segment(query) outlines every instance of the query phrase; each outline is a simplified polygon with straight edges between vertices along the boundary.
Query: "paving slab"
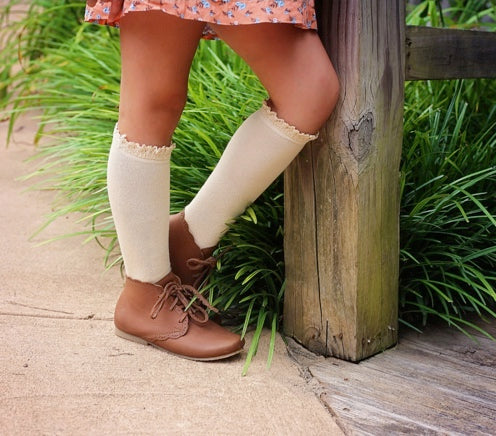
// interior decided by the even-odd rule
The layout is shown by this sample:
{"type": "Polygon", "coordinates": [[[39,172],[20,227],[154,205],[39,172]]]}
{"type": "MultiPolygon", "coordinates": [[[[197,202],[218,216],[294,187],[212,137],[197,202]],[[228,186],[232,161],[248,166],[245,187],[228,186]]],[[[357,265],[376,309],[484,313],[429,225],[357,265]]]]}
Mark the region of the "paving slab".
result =
{"type": "Polygon", "coordinates": [[[267,330],[263,333],[259,352],[255,358],[246,377],[240,376],[246,354],[220,362],[202,363],[181,359],[155,349],[118,338],[113,333],[112,312],[123,281],[117,268],[103,274],[103,250],[94,243],[82,244],[84,237],[74,237],[39,246],[39,242],[63,233],[81,230],[76,217],[70,216],[59,220],[32,241],[28,240],[49,212],[54,192],[22,191],[29,185],[16,179],[29,172],[34,166],[23,161],[34,153],[32,141],[35,124],[26,118],[16,127],[15,142],[4,148],[6,122],[0,123],[0,318],[0,433],[9,435],[52,434],[168,434],[244,435],[253,434],[282,435],[325,435],[341,434],[341,430],[302,377],[297,366],[288,356],[285,344],[278,335],[272,368],[265,368],[269,337],[267,330]]]}

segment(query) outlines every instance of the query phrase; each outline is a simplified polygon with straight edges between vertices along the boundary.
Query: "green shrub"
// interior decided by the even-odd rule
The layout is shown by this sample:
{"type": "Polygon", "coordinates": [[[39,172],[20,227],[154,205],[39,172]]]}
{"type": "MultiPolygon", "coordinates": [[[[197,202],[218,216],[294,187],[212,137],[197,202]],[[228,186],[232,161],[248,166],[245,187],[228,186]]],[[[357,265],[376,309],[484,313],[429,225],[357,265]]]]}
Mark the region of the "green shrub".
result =
{"type": "MultiPolygon", "coordinates": [[[[495,156],[496,146],[496,80],[456,80],[406,83],[404,137],[401,172],[402,171],[400,285],[400,321],[412,327],[426,325],[429,315],[439,317],[468,334],[463,325],[476,326],[466,320],[474,312],[483,318],[487,315],[495,318],[494,306],[496,301],[494,268],[496,260],[496,199],[493,194],[496,177],[495,156]]],[[[440,2],[430,0],[409,8],[407,24],[496,31],[496,9],[493,2],[478,0],[451,0],[447,8],[441,10],[440,2]]]]}
{"type": "Polygon", "coordinates": [[[436,315],[461,328],[468,313],[475,312],[496,317],[496,313],[490,308],[496,300],[495,286],[496,246],[496,199],[494,195],[496,184],[496,167],[493,162],[496,151],[496,87],[494,81],[465,81],[444,82],[411,83],[406,86],[406,108],[404,145],[402,166],[401,241],[400,298],[402,319],[404,323],[416,322],[419,313],[425,326],[428,315],[436,315]],[[485,99],[491,104],[480,103],[485,99]]]}

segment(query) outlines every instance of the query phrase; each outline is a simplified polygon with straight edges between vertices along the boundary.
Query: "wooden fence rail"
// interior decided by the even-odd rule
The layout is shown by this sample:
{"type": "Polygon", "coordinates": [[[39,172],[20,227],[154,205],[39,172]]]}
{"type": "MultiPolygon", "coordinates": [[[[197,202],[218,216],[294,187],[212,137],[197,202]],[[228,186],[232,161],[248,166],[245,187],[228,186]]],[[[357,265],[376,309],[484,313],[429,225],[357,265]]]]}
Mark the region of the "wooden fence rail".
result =
{"type": "Polygon", "coordinates": [[[398,312],[399,230],[399,172],[403,127],[404,80],[439,79],[458,77],[496,77],[496,37],[493,33],[410,27],[405,26],[405,4],[403,0],[321,0],[317,5],[321,37],[340,78],[341,95],[333,116],[322,130],[319,140],[306,147],[285,173],[285,240],[286,284],[284,327],[286,333],[313,351],[357,362],[393,345],[397,342],[398,312]]]}
{"type": "Polygon", "coordinates": [[[406,80],[446,79],[467,78],[489,78],[496,77],[496,33],[479,31],[408,26],[406,30],[406,80]]]}

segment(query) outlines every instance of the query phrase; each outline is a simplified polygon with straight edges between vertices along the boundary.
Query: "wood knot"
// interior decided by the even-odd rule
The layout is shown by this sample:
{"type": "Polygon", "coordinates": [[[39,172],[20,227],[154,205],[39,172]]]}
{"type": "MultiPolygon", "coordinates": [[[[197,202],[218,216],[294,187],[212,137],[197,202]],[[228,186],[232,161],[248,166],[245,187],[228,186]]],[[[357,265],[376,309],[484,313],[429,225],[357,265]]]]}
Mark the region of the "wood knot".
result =
{"type": "Polygon", "coordinates": [[[355,159],[360,163],[370,154],[372,142],[372,136],[374,129],[374,118],[373,113],[369,111],[362,116],[348,128],[348,145],[355,159]]]}

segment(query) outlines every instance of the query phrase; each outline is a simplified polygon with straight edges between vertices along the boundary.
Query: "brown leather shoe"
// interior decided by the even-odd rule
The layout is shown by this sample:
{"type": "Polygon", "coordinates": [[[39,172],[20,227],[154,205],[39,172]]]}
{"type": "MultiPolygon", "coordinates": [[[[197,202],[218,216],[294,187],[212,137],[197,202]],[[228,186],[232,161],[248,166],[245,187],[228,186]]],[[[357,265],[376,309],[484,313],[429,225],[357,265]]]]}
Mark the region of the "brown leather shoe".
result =
{"type": "Polygon", "coordinates": [[[199,292],[191,286],[182,284],[179,278],[172,271],[158,284],[145,283],[126,277],[125,287],[116,305],[114,317],[115,331],[118,336],[140,343],[149,344],[179,356],[195,360],[216,360],[229,357],[241,352],[245,342],[237,335],[208,319],[206,308],[215,310],[199,292]],[[191,302],[196,295],[196,300],[191,302]]]}
{"type": "Polygon", "coordinates": [[[185,221],[184,210],[179,213],[170,216],[169,225],[169,248],[171,265],[172,269],[180,278],[182,283],[194,286],[195,288],[199,289],[211,271],[216,265],[216,258],[211,255],[216,247],[211,247],[202,249],[198,246],[189,230],[188,223],[185,221]]]}

